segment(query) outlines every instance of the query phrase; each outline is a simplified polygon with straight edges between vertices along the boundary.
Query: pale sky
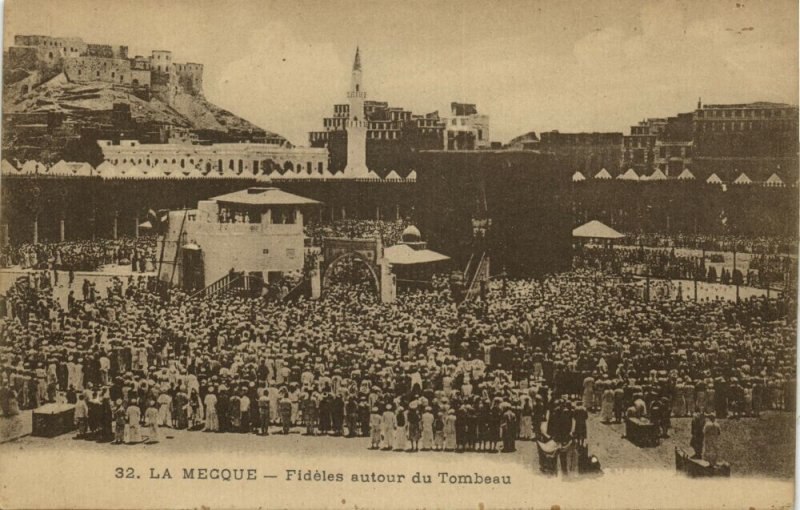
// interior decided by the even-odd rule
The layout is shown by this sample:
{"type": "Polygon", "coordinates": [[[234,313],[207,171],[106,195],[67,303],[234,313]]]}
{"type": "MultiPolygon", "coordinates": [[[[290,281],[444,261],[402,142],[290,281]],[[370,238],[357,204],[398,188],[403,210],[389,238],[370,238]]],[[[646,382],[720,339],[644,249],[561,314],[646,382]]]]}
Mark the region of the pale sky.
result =
{"type": "Polygon", "coordinates": [[[203,62],[205,95],[209,100],[269,130],[283,134],[296,144],[307,145],[307,131],[322,129],[322,116],[331,115],[334,102],[345,102],[355,46],[361,46],[367,99],[384,100],[422,114],[436,110],[448,114],[450,100],[476,103],[480,112],[491,115],[491,139],[504,142],[527,131],[623,131],[645,117],[666,116],[694,109],[699,96],[705,104],[763,101],[798,103],[798,16],[796,0],[722,0],[650,1],[522,0],[352,1],[170,0],[6,0],[4,46],[12,45],[14,34],[78,36],[89,42],[129,45],[130,55],[149,55],[151,49],[172,49],[174,62],[203,62]]]}

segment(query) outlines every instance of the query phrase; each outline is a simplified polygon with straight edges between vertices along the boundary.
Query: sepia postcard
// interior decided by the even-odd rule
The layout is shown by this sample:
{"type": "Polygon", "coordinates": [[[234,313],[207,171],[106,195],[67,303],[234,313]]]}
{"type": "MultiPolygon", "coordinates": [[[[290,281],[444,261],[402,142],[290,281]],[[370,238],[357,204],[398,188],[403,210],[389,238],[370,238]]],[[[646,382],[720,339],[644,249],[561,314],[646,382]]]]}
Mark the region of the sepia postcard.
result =
{"type": "Polygon", "coordinates": [[[3,13],[2,146],[0,169],[0,509],[414,509],[783,509],[795,506],[799,157],[798,101],[798,2],[786,0],[5,0],[3,13]]]}

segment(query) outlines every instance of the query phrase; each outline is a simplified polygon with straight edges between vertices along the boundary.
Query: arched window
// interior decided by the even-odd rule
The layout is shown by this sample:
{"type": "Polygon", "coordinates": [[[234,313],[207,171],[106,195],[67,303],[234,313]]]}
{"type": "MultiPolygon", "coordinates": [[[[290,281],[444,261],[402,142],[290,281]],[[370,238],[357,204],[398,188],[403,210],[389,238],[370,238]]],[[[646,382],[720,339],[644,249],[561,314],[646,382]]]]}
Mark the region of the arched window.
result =
{"type": "Polygon", "coordinates": [[[172,159],[172,164],[176,164],[176,159],[172,159]]]}
{"type": "Polygon", "coordinates": [[[324,170],[323,164],[324,163],[320,161],[317,165],[318,169],[318,173],[321,174],[322,174],[324,170]]]}
{"type": "Polygon", "coordinates": [[[53,54],[54,53],[50,52],[48,54],[49,59],[53,59],[53,54]]]}
{"type": "Polygon", "coordinates": [[[181,158],[180,163],[181,168],[185,168],[185,161],[186,160],[182,159],[181,158]]]}
{"type": "Polygon", "coordinates": [[[238,162],[238,173],[241,174],[243,170],[243,160],[239,159],[238,162]]]}
{"type": "Polygon", "coordinates": [[[217,166],[218,171],[221,172],[223,171],[223,163],[221,159],[218,159],[217,166]]]}
{"type": "Polygon", "coordinates": [[[123,159],[123,164],[127,163],[127,159],[123,159]]]}
{"type": "Polygon", "coordinates": [[[234,168],[234,161],[232,159],[228,161],[230,162],[229,163],[228,168],[229,170],[233,170],[234,168]]]}
{"type": "Polygon", "coordinates": [[[141,164],[142,163],[142,159],[140,157],[138,160],[138,164],[141,164]]]}
{"type": "Polygon", "coordinates": [[[253,175],[257,175],[258,174],[259,166],[259,161],[257,160],[253,160],[252,165],[252,171],[253,175]]]}
{"type": "Polygon", "coordinates": [[[308,161],[306,165],[307,173],[310,175],[312,172],[312,162],[310,161],[308,161]]]}
{"type": "Polygon", "coordinates": [[[138,79],[133,79],[132,81],[132,85],[135,87],[137,87],[139,86],[139,82],[138,79]]]}
{"type": "Polygon", "coordinates": [[[155,159],[154,163],[156,166],[159,162],[159,160],[157,159],[155,159]]]}
{"type": "Polygon", "coordinates": [[[206,173],[210,173],[212,168],[210,162],[207,162],[205,167],[206,169],[206,173]]]}
{"type": "Polygon", "coordinates": [[[286,161],[284,165],[284,170],[288,172],[289,171],[293,171],[294,167],[292,163],[290,161],[286,161]]]}

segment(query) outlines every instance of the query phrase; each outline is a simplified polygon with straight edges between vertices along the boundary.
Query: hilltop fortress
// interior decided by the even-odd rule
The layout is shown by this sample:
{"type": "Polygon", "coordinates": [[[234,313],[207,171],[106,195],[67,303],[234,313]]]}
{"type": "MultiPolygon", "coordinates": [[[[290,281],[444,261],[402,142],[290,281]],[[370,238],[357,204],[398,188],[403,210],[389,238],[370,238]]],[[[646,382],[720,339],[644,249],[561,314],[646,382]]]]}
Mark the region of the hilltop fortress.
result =
{"type": "MultiPolygon", "coordinates": [[[[103,82],[131,87],[140,96],[152,95],[168,105],[173,105],[178,90],[195,95],[202,95],[203,75],[203,63],[174,63],[171,51],[153,50],[148,57],[138,55],[129,58],[127,46],[87,43],[76,37],[64,38],[39,35],[16,35],[14,46],[8,48],[8,68],[39,73],[33,80],[41,82],[63,71],[69,81],[77,83],[94,82],[103,82]]],[[[20,82],[21,93],[25,93],[37,83],[20,82]]]]}

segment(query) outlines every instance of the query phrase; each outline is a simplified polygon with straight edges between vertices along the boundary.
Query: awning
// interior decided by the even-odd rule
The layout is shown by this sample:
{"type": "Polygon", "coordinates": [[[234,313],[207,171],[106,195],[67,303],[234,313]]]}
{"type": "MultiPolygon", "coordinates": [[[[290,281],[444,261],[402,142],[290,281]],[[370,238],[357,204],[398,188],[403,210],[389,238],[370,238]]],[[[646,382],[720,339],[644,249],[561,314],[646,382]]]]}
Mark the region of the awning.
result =
{"type": "Polygon", "coordinates": [[[182,249],[187,250],[191,250],[198,251],[202,249],[197,245],[198,244],[193,243],[189,243],[187,244],[182,246],[182,249]]]}
{"type": "Polygon", "coordinates": [[[141,223],[137,226],[140,228],[147,229],[151,229],[152,227],[152,225],[150,221],[146,221],[141,223]]]}
{"type": "Polygon", "coordinates": [[[604,239],[619,239],[625,236],[621,233],[596,220],[591,221],[574,229],[572,233],[573,237],[604,239]]]}
{"type": "Polygon", "coordinates": [[[447,256],[428,249],[415,250],[407,245],[403,244],[399,244],[389,247],[384,250],[384,258],[392,264],[402,265],[425,264],[444,261],[451,259],[447,256]]]}

